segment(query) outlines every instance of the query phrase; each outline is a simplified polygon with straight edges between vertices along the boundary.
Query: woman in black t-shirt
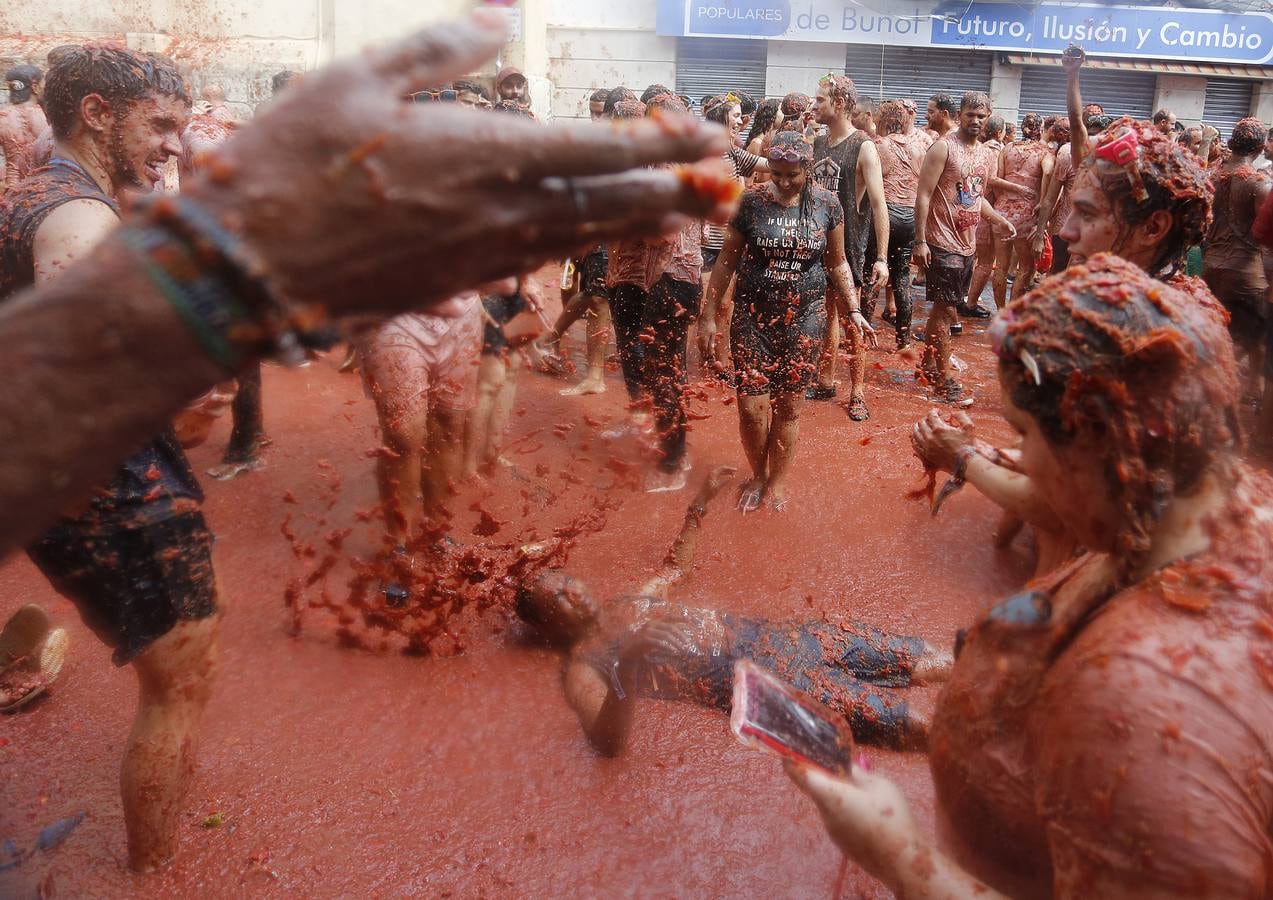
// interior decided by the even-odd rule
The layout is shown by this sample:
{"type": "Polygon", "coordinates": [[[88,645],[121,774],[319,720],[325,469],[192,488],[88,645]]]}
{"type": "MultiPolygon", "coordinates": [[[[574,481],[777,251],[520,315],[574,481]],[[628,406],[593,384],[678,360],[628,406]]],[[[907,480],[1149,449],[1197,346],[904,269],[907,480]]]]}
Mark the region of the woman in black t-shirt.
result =
{"type": "Polygon", "coordinates": [[[765,498],[779,511],[786,505],[785,481],[798,439],[800,405],[805,391],[816,371],[818,354],[826,324],[827,277],[836,284],[842,319],[861,329],[873,347],[874,333],[860,311],[844,249],[843,209],[835,195],[810,181],[813,147],[797,132],[776,134],[768,153],[772,180],[746,193],[730,228],[707,292],[706,309],[699,322],[700,349],[705,360],[713,360],[714,341],[721,298],[733,275],[738,274],[730,326],[730,343],[739,398],[740,433],[754,476],[743,485],[738,505],[745,511],[755,510],[765,498]]]}

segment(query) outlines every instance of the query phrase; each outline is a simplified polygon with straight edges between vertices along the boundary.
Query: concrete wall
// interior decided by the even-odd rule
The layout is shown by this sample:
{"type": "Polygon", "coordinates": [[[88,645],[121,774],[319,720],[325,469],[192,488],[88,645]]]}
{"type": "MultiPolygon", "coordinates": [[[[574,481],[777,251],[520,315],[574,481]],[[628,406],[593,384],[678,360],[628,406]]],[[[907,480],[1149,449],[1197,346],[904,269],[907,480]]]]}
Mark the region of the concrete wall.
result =
{"type": "Polygon", "coordinates": [[[996,57],[992,64],[990,96],[994,114],[1003,118],[1007,122],[1020,122],[1020,96],[1024,66],[1004,64],[996,57]]]}
{"type": "Polygon", "coordinates": [[[564,118],[588,118],[587,97],[597,87],[629,86],[639,94],[648,84],[659,83],[674,87],[676,72],[676,40],[655,35],[655,6],[653,2],[598,3],[593,0],[524,0],[528,3],[546,3],[547,63],[546,74],[551,86],[550,116],[564,118]]]}
{"type": "Polygon", "coordinates": [[[136,49],[163,53],[175,59],[197,92],[209,80],[222,84],[232,107],[245,114],[270,94],[270,77],[280,69],[307,70],[337,56],[396,39],[429,22],[461,15],[472,6],[471,0],[225,0],[114,0],[108,3],[79,0],[43,0],[33,3],[0,3],[0,68],[25,61],[44,68],[47,51],[62,44],[98,39],[120,41],[136,49]]]}
{"type": "Polygon", "coordinates": [[[232,105],[244,113],[267,95],[270,75],[282,68],[310,69],[318,62],[323,20],[322,6],[333,0],[272,0],[266,3],[243,0],[202,0],[196,3],[165,0],[101,3],[85,3],[80,0],[44,0],[40,3],[8,3],[0,7],[0,65],[24,60],[44,67],[47,52],[58,45],[94,39],[118,40],[134,48],[164,53],[174,58],[198,90],[207,80],[221,82],[232,105]]]}
{"type": "Polygon", "coordinates": [[[1273,126],[1273,81],[1264,81],[1254,84],[1252,94],[1252,109],[1250,114],[1258,118],[1267,125],[1273,126]]]}
{"type": "Polygon", "coordinates": [[[1154,110],[1166,108],[1175,112],[1178,122],[1187,126],[1197,124],[1202,118],[1205,102],[1206,78],[1201,76],[1192,76],[1160,74],[1157,79],[1154,110]]]}

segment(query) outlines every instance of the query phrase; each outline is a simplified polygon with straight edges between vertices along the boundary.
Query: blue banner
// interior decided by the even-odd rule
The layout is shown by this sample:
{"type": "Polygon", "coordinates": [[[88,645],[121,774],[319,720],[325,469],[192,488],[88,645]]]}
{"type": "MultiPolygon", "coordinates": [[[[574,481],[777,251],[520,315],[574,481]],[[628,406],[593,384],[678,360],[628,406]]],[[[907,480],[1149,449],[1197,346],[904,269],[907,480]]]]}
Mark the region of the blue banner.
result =
{"type": "Polygon", "coordinates": [[[1182,59],[1266,66],[1273,58],[1273,14],[1264,12],[1232,13],[1204,10],[1044,2],[1032,7],[992,2],[889,3],[889,13],[870,11],[852,0],[658,0],[658,32],[665,35],[784,39],[798,41],[893,44],[907,46],[952,46],[1005,51],[1058,53],[1073,42],[1095,55],[1141,58],[1182,59]]]}

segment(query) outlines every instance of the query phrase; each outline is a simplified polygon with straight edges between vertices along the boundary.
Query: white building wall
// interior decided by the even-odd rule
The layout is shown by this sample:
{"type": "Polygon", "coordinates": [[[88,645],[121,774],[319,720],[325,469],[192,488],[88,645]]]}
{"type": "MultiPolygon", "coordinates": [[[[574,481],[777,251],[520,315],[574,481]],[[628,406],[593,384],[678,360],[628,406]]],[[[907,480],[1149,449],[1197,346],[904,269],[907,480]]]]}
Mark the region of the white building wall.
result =
{"type": "Polygon", "coordinates": [[[996,57],[992,65],[990,97],[994,114],[1009,122],[1020,123],[1020,98],[1024,66],[1001,63],[996,57]]]}
{"type": "Polygon", "coordinates": [[[674,88],[676,73],[676,38],[656,36],[655,6],[653,2],[598,3],[593,0],[525,0],[547,3],[547,79],[551,86],[551,117],[588,118],[588,95],[598,87],[627,86],[639,94],[648,84],[661,83],[674,88]]]}

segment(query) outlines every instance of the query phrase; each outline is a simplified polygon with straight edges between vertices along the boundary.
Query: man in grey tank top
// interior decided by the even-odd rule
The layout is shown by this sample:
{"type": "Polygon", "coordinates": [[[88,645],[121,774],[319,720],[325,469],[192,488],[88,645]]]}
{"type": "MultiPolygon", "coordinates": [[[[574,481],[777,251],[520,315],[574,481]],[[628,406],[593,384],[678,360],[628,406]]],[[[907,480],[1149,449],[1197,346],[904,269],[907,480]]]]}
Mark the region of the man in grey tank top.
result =
{"type": "MultiPolygon", "coordinates": [[[[815,140],[813,176],[816,182],[837,195],[844,211],[846,256],[860,294],[862,286],[883,286],[889,274],[886,259],[889,236],[889,218],[884,196],[880,163],[876,147],[866,132],[853,126],[851,117],[858,100],[854,82],[845,76],[830,74],[821,79],[814,103],[815,119],[828,127],[826,133],[815,140]],[[865,257],[869,228],[873,228],[878,255],[867,271],[865,257]]],[[[847,411],[851,419],[860,422],[870,417],[863,391],[865,364],[862,333],[850,323],[846,329],[851,353],[850,372],[851,388],[847,411]]],[[[834,304],[828,304],[828,323],[818,381],[807,393],[808,399],[825,400],[835,396],[834,368],[839,345],[839,321],[833,312],[834,304]]]]}

